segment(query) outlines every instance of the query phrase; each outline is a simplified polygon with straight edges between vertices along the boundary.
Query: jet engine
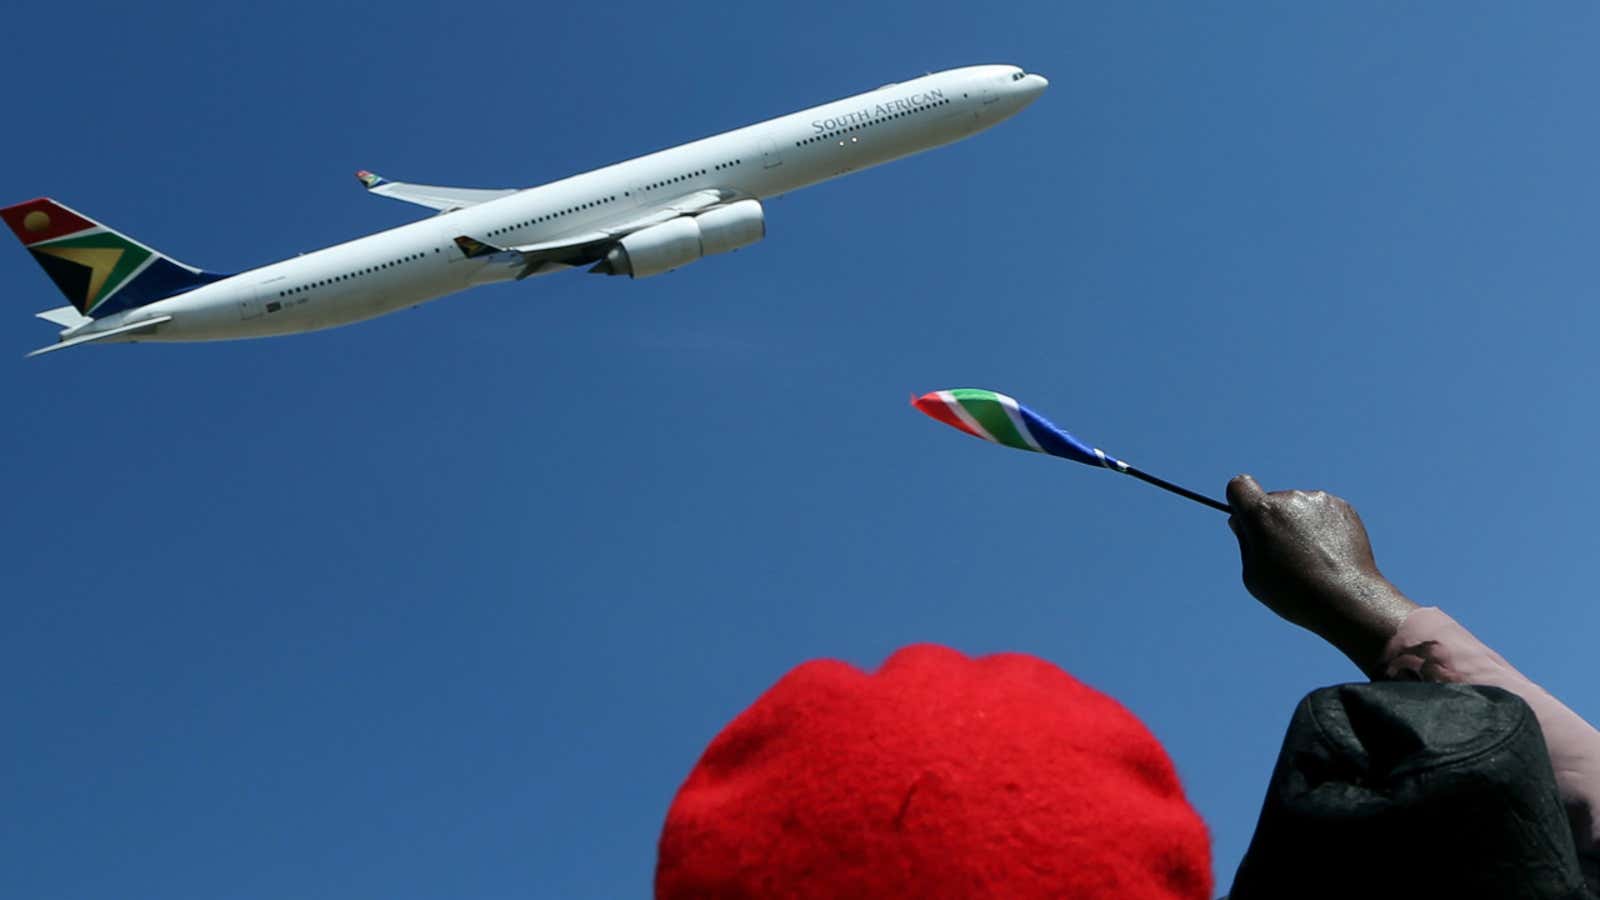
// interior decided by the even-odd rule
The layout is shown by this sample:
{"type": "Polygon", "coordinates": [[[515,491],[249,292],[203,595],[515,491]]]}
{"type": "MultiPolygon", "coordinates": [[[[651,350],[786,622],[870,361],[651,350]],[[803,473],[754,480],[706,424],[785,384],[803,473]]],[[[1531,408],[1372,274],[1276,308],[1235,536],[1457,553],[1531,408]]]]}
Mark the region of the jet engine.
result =
{"type": "Polygon", "coordinates": [[[696,221],[701,229],[702,253],[706,256],[727,252],[755,243],[765,237],[765,226],[763,208],[757,200],[749,199],[714,209],[696,217],[696,221]]]}
{"type": "Polygon", "coordinates": [[[765,236],[764,212],[759,202],[753,199],[740,201],[693,217],[681,217],[626,235],[590,271],[598,274],[619,275],[642,278],[672,270],[703,257],[731,251],[758,241],[765,236]]]}

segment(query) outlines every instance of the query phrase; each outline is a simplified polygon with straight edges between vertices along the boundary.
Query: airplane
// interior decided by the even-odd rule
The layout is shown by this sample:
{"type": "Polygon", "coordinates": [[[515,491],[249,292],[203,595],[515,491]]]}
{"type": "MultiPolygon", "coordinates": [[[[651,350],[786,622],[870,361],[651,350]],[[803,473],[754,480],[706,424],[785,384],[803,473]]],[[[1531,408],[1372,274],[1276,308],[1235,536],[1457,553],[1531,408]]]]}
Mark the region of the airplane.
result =
{"type": "Polygon", "coordinates": [[[593,273],[644,278],[752,244],[765,236],[764,200],[974,135],[1018,113],[1048,87],[1046,78],[1009,65],[980,65],[937,72],[528,189],[456,188],[394,182],[364,170],[357,175],[368,192],[433,209],[435,216],[228,277],[186,265],[46,197],[0,209],[0,216],[71,303],[36,315],[61,327],[56,343],[29,353],[28,357],[90,343],[225,340],[302,333],[353,323],[427,302],[475,286],[586,266],[593,273]]]}

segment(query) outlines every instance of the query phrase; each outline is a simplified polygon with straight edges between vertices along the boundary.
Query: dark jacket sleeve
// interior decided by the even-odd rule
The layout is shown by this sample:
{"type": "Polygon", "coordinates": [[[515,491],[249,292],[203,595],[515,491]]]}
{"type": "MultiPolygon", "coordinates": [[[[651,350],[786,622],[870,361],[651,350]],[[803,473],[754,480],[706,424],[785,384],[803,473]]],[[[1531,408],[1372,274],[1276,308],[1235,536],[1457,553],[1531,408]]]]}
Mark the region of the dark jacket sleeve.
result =
{"type": "Polygon", "coordinates": [[[1388,678],[1497,686],[1516,694],[1532,708],[1544,734],[1556,781],[1571,827],[1585,876],[1592,890],[1600,893],[1600,824],[1596,820],[1600,807],[1600,734],[1594,727],[1524,675],[1437,607],[1424,607],[1413,611],[1386,647],[1379,668],[1388,678]]]}

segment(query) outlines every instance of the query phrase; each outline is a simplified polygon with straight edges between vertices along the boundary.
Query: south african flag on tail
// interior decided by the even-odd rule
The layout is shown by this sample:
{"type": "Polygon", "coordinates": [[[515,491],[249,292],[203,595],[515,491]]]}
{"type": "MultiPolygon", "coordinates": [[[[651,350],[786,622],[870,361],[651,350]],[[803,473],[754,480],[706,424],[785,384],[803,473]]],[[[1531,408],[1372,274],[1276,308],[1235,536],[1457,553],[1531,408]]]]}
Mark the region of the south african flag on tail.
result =
{"type": "Polygon", "coordinates": [[[176,261],[49,198],[38,198],[0,210],[0,216],[79,313],[94,319],[173,297],[227,276],[202,271],[176,261]]]}

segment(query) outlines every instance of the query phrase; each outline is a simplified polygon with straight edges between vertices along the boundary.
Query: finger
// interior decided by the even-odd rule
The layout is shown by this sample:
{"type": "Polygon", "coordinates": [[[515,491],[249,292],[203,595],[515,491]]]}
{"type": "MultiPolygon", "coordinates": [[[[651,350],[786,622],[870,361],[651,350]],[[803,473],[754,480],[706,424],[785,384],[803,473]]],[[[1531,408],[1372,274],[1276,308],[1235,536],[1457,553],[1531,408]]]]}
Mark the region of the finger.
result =
{"type": "Polygon", "coordinates": [[[1249,536],[1245,527],[1235,516],[1230,516],[1227,521],[1237,541],[1239,552],[1241,571],[1241,580],[1250,594],[1255,595],[1255,590],[1253,586],[1253,576],[1256,566],[1253,559],[1249,536]]]}
{"type": "Polygon", "coordinates": [[[1227,520],[1227,524],[1238,542],[1241,558],[1247,557],[1249,551],[1247,536],[1245,530],[1235,516],[1230,516],[1227,520]]]}

